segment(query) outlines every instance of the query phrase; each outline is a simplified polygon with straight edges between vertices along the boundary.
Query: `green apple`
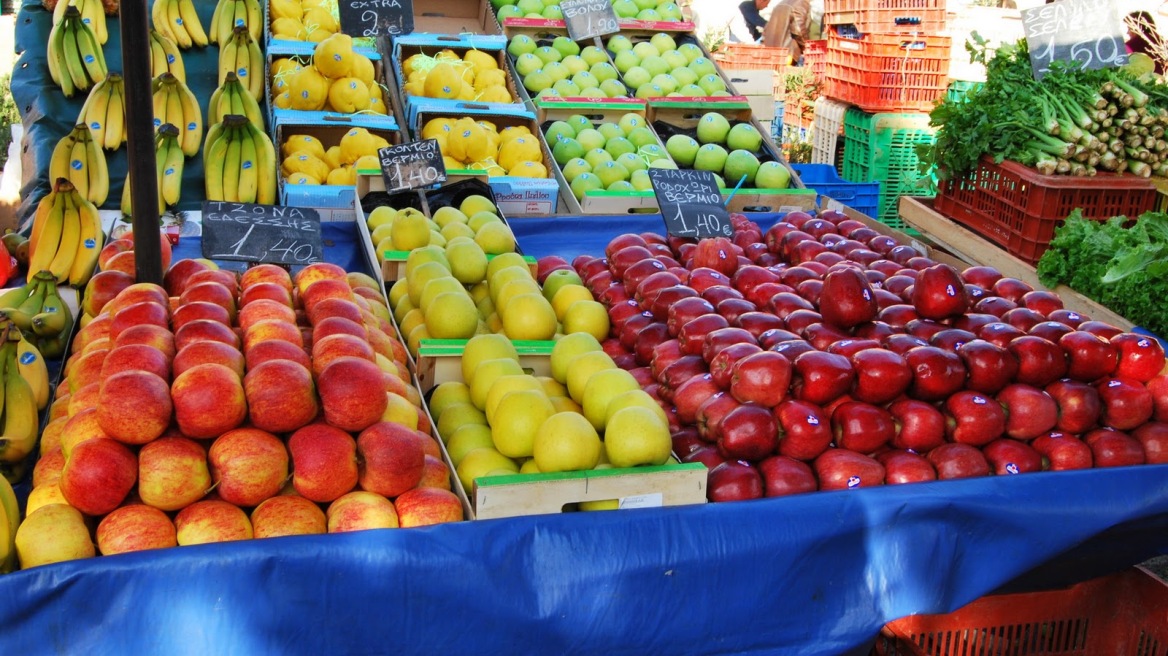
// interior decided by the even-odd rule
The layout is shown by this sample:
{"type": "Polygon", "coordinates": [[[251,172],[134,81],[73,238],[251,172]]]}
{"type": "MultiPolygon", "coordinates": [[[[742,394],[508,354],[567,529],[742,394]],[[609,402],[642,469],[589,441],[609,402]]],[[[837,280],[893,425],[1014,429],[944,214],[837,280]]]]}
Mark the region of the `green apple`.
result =
{"type": "Polygon", "coordinates": [[[726,117],[716,112],[708,112],[699,119],[696,131],[698,140],[703,144],[721,144],[725,143],[726,137],[731,128],[730,124],[726,117]]]}
{"type": "Polygon", "coordinates": [[[595,127],[608,141],[618,137],[622,138],[626,137],[625,133],[617,123],[607,122],[595,127]]]}
{"type": "Polygon", "coordinates": [[[602,81],[599,88],[608,97],[613,98],[626,96],[628,92],[624,85],[619,80],[613,79],[602,81]]]}
{"type": "MultiPolygon", "coordinates": [[[[717,71],[712,61],[702,56],[700,56],[690,61],[689,66],[699,77],[707,75],[716,74],[717,71]]],[[[688,58],[689,56],[688,52],[682,52],[688,58]]]]}
{"type": "Polygon", "coordinates": [[[551,20],[562,20],[563,16],[562,10],[559,5],[553,5],[544,8],[540,15],[544,18],[551,20]]]}
{"type": "Polygon", "coordinates": [[[622,74],[627,73],[629,69],[639,65],[641,63],[641,59],[636,53],[631,50],[627,50],[617,53],[613,60],[613,63],[618,71],[622,74]]]}
{"type": "Polygon", "coordinates": [[[657,56],[653,56],[642,59],[641,67],[648,71],[651,77],[667,73],[670,69],[669,64],[661,57],[657,56]]]}
{"type": "Polygon", "coordinates": [[[638,147],[638,154],[647,160],[651,167],[656,162],[662,160],[667,160],[672,163],[665,149],[655,143],[638,147]]]}
{"type": "Polygon", "coordinates": [[[724,171],[726,160],[728,155],[726,150],[717,144],[707,143],[699,149],[694,161],[694,168],[698,170],[705,170],[717,173],[724,171]]]}
{"type": "Polygon", "coordinates": [[[683,87],[689,85],[693,85],[698,79],[697,74],[687,67],[685,65],[672,69],[669,74],[675,79],[679,87],[683,87]]]}
{"type": "Polygon", "coordinates": [[[555,81],[549,73],[541,69],[528,74],[523,80],[523,85],[530,93],[537,93],[552,86],[555,81]]]}
{"type": "Polygon", "coordinates": [[[686,84],[678,90],[678,95],[685,97],[701,97],[706,95],[703,89],[695,84],[686,84]]]}
{"type": "Polygon", "coordinates": [[[573,97],[578,96],[581,90],[580,87],[570,80],[566,79],[562,79],[554,83],[552,87],[560,96],[567,97],[573,97]]]}
{"type": "Polygon", "coordinates": [[[575,114],[568,117],[565,122],[572,126],[577,135],[581,130],[591,128],[593,127],[591,120],[587,117],[579,114],[575,114]]]}
{"type": "Polygon", "coordinates": [[[583,285],[583,281],[580,277],[578,273],[571,269],[558,269],[548,274],[543,283],[541,293],[550,302],[560,288],[570,284],[579,285],[583,285]]]}
{"type": "Polygon", "coordinates": [[[622,166],[614,161],[602,162],[592,173],[599,178],[603,186],[607,187],[615,182],[628,179],[630,173],[622,166]]]}
{"type": "Polygon", "coordinates": [[[661,21],[661,15],[654,9],[646,9],[639,11],[635,17],[637,20],[657,22],[661,21]]]}
{"type": "Polygon", "coordinates": [[[730,186],[737,186],[744,177],[743,187],[753,187],[757,171],[760,165],[758,158],[753,154],[745,150],[732,150],[726,158],[723,171],[726,179],[730,182],[730,186]]]}
{"type": "Polygon", "coordinates": [[[613,156],[614,160],[625,154],[636,153],[636,147],[626,138],[622,136],[609,139],[603,148],[613,156]]]}
{"type": "Polygon", "coordinates": [[[670,75],[666,73],[657,75],[652,79],[652,83],[662,88],[667,95],[676,91],[680,86],[676,80],[670,75]]]}
{"type": "Polygon", "coordinates": [[[635,95],[636,98],[641,99],[657,98],[666,96],[667,94],[661,86],[650,82],[637,88],[635,95]]]}
{"type": "Polygon", "coordinates": [[[558,6],[560,0],[541,0],[545,8],[553,6],[558,6]]]}
{"type": "Polygon", "coordinates": [[[637,171],[646,169],[648,164],[644,159],[634,152],[622,154],[614,160],[623,166],[632,173],[637,171]]]}
{"type": "Polygon", "coordinates": [[[589,70],[595,77],[603,83],[605,81],[618,79],[618,73],[614,66],[607,62],[601,62],[592,65],[589,70]]]}
{"type": "Polygon", "coordinates": [[[491,0],[492,7],[497,10],[505,6],[514,5],[516,0],[491,0]]]}
{"type": "Polygon", "coordinates": [[[544,65],[542,70],[551,77],[553,84],[558,81],[568,79],[569,75],[569,70],[559,62],[551,62],[544,65]]]}
{"type": "Polygon", "coordinates": [[[587,152],[584,156],[584,159],[591,165],[593,173],[602,163],[614,161],[614,158],[606,151],[602,148],[597,148],[587,152]]]}
{"type": "Polygon", "coordinates": [[[515,61],[515,67],[520,76],[525,77],[538,70],[542,69],[544,62],[532,53],[525,53],[517,57],[515,61]]]}
{"type": "Polygon", "coordinates": [[[650,9],[654,9],[657,5],[657,0],[633,0],[639,10],[650,9]]]}
{"type": "Polygon", "coordinates": [[[670,67],[672,69],[688,67],[689,62],[683,54],[676,50],[672,50],[664,53],[662,57],[670,67]]]}
{"type": "Polygon", "coordinates": [[[550,97],[560,97],[558,92],[552,87],[548,87],[538,92],[535,96],[536,99],[550,97]]]}
{"type": "MultiPolygon", "coordinates": [[[[558,51],[562,57],[574,56],[579,54],[581,49],[576,42],[565,36],[556,36],[552,43],[551,47],[558,51]]],[[[558,5],[558,0],[553,1],[558,5]]]]}
{"type": "Polygon", "coordinates": [[[604,135],[594,128],[590,127],[577,132],[576,139],[586,152],[599,148],[603,148],[606,142],[604,135]]]}
{"type": "Polygon", "coordinates": [[[636,43],[631,50],[643,60],[647,57],[660,57],[660,52],[651,42],[646,41],[636,43]]]}
{"type": "Polygon", "coordinates": [[[634,66],[624,73],[623,80],[626,85],[630,88],[637,89],[651,81],[652,77],[648,70],[640,66],[634,66]]]}
{"type": "Polygon", "coordinates": [[[636,191],[635,187],[627,180],[618,180],[606,187],[606,191],[636,191]]]}
{"type": "Polygon", "coordinates": [[[567,68],[571,75],[575,75],[588,69],[588,64],[580,55],[570,55],[561,60],[560,64],[567,68]]]}
{"type": "Polygon", "coordinates": [[[704,56],[700,46],[693,43],[684,43],[677,48],[678,51],[685,56],[687,60],[691,63],[701,58],[704,59],[704,56]]]}
{"type": "Polygon", "coordinates": [[[580,53],[580,55],[589,66],[608,61],[608,57],[604,50],[594,45],[585,47],[580,53]]]}
{"type": "MultiPolygon", "coordinates": [[[[640,11],[636,4],[633,0],[615,0],[612,4],[614,12],[618,18],[633,18],[640,11]]],[[[617,50],[613,49],[614,53],[617,50]]],[[[610,44],[610,49],[612,49],[610,44]]]]}
{"type": "Polygon", "coordinates": [[[655,134],[647,127],[643,125],[634,128],[629,131],[627,137],[638,149],[648,146],[652,146],[659,147],[659,142],[655,134]]]}
{"type": "Polygon", "coordinates": [[[594,75],[587,71],[582,71],[572,76],[572,81],[582,89],[587,88],[594,88],[599,86],[600,82],[594,75]]]}
{"type": "Polygon", "coordinates": [[[667,158],[662,158],[653,161],[650,163],[649,168],[664,169],[673,169],[675,170],[679,168],[677,164],[667,158]]]}
{"type": "Polygon", "coordinates": [[[559,62],[563,56],[558,50],[549,46],[541,46],[536,49],[533,54],[540,58],[545,64],[551,62],[559,62]]]}
{"type": "Polygon", "coordinates": [[[564,165],[571,160],[583,157],[586,151],[580,143],[575,138],[563,138],[555,143],[552,149],[552,155],[554,160],[560,165],[564,165]]]}
{"type": "Polygon", "coordinates": [[[630,175],[630,182],[634,189],[641,191],[647,191],[652,189],[652,183],[646,169],[633,171],[630,175]]]}
{"type": "Polygon", "coordinates": [[[661,53],[673,50],[676,50],[677,46],[673,38],[667,33],[662,32],[655,35],[650,39],[650,43],[661,53]]]}
{"type": "Polygon", "coordinates": [[[727,188],[724,178],[720,174],[714,173],[715,182],[719,189],[723,189],[727,188]]]}
{"type": "Polygon", "coordinates": [[[640,127],[645,127],[646,123],[644,116],[633,112],[629,112],[622,115],[618,122],[618,126],[624,131],[624,136],[628,136],[633,129],[640,127]]]}
{"type": "Polygon", "coordinates": [[[759,132],[752,124],[743,122],[733,126],[730,130],[726,137],[726,143],[727,147],[733,150],[744,150],[754,153],[758,152],[762,143],[762,136],[759,132]]]}
{"type": "MultiPolygon", "coordinates": [[[[608,50],[614,53],[618,53],[627,50],[633,50],[633,43],[627,37],[618,34],[610,39],[607,44],[608,50]]],[[[618,4],[624,0],[616,0],[618,1],[613,3],[614,9],[616,9],[618,4]]],[[[618,16],[620,15],[618,11],[618,16]]]]}
{"type": "Polygon", "coordinates": [[[507,52],[513,56],[518,57],[523,54],[533,53],[538,47],[537,42],[529,36],[521,34],[512,38],[507,48],[507,52]]]}
{"type": "Polygon", "coordinates": [[[505,5],[498,9],[496,15],[500,21],[504,21],[508,18],[521,18],[523,15],[522,11],[514,5],[505,5]]]}
{"type": "Polygon", "coordinates": [[[784,164],[774,161],[762,163],[757,170],[755,177],[755,187],[762,189],[785,189],[789,187],[790,179],[790,173],[784,164]]]}
{"type": "Polygon", "coordinates": [[[602,189],[603,187],[598,177],[591,173],[582,173],[570,183],[570,188],[574,196],[578,201],[582,199],[587,192],[602,189]]]}
{"type": "Polygon", "coordinates": [[[540,15],[544,7],[542,0],[519,0],[516,4],[517,8],[525,15],[532,14],[540,15]]]}
{"type": "Polygon", "coordinates": [[[701,146],[695,139],[683,134],[675,134],[668,139],[666,143],[666,149],[672,159],[680,166],[689,168],[693,166],[696,156],[701,146]]]}
{"type": "Polygon", "coordinates": [[[545,134],[547,143],[555,145],[560,139],[570,138],[574,139],[577,131],[565,121],[554,121],[548,128],[545,134]]]}
{"type": "Polygon", "coordinates": [[[581,173],[591,173],[592,167],[585,159],[577,157],[567,161],[567,163],[562,165],[562,171],[565,178],[570,185],[581,173]]]}
{"type": "Polygon", "coordinates": [[[719,75],[713,73],[702,76],[696,84],[708,93],[707,94],[712,95],[718,92],[725,92],[726,88],[724,82],[719,75]]]}
{"type": "Polygon", "coordinates": [[[606,94],[598,88],[592,87],[593,88],[582,89],[579,97],[584,98],[589,98],[601,100],[607,98],[606,94]]]}
{"type": "Polygon", "coordinates": [[[663,20],[670,21],[682,21],[683,15],[681,8],[675,3],[671,2],[661,4],[657,7],[657,11],[661,16],[663,20]]]}

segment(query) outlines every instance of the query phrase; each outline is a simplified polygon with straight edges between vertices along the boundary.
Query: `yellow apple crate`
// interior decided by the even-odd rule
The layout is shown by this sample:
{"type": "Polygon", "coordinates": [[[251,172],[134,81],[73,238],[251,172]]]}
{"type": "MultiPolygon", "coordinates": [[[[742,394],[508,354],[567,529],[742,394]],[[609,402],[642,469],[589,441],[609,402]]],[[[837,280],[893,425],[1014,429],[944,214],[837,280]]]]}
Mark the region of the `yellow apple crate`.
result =
{"type": "Polygon", "coordinates": [[[523,103],[523,99],[508,65],[505,49],[506,39],[499,35],[443,34],[419,34],[415,33],[394,40],[392,66],[397,85],[402,95],[403,104],[408,108],[419,101],[455,104],[468,101],[482,102],[493,107],[503,105],[523,103]],[[475,51],[485,54],[494,61],[498,69],[504,73],[504,85],[509,95],[509,100],[479,101],[480,94],[471,92],[475,97],[438,98],[407,93],[407,76],[403,69],[404,63],[414,56],[433,57],[444,51],[453,52],[460,64],[468,52],[475,51]]]}
{"type": "MultiPolygon", "coordinates": [[[[275,127],[276,145],[279,161],[284,162],[286,150],[289,155],[296,150],[295,145],[288,144],[289,138],[305,136],[315,138],[326,150],[341,146],[343,138],[354,128],[366,128],[370,134],[385,140],[391,145],[400,144],[402,140],[400,131],[373,124],[367,125],[361,116],[333,116],[330,121],[279,121],[275,127]]],[[[353,185],[328,184],[322,179],[320,185],[293,185],[282,172],[278,176],[278,184],[283,205],[305,207],[355,207],[353,185]]],[[[377,153],[366,153],[373,156],[377,153]]]]}
{"type": "MultiPolygon", "coordinates": [[[[424,395],[437,386],[445,382],[463,380],[461,365],[463,353],[468,340],[423,339],[420,346],[416,371],[420,389],[424,395]]],[[[519,363],[524,372],[536,376],[551,376],[550,358],[555,341],[535,341],[511,340],[519,356],[519,363]]]]}
{"type": "Polygon", "coordinates": [[[706,504],[707,468],[699,462],[628,468],[596,469],[584,471],[505,475],[476,479],[473,491],[474,519],[488,519],[543,514],[556,514],[577,509],[581,503],[604,504],[608,509],[627,509],[706,504]]]}

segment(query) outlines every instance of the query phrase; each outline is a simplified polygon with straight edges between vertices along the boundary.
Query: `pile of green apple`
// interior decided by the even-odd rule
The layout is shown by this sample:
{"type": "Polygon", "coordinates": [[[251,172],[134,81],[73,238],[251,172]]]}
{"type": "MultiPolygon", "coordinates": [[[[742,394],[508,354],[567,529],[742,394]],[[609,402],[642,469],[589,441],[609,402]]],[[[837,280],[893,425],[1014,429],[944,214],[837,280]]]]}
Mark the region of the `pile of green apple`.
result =
{"type": "Polygon", "coordinates": [[[652,189],[647,168],[677,168],[642,115],[627,112],[616,123],[610,122],[595,124],[584,115],[572,115],[566,119],[552,122],[545,131],[545,138],[575,198],[580,201],[587,192],[598,190],[624,191],[652,189]]]}
{"type": "Polygon", "coordinates": [[[713,62],[705,56],[700,46],[693,43],[684,43],[678,46],[671,35],[659,32],[648,40],[635,43],[627,37],[619,34],[611,37],[605,46],[613,58],[613,62],[625,85],[633,90],[636,98],[729,96],[725,82],[718,73],[713,62]]]}
{"type": "Polygon", "coordinates": [[[679,168],[711,171],[718,177],[720,185],[734,187],[744,178],[743,187],[775,189],[788,188],[791,175],[784,165],[777,161],[759,162],[762,154],[763,137],[751,123],[741,122],[732,125],[724,115],[716,112],[708,112],[700,118],[696,127],[697,139],[681,133],[670,136],[666,142],[666,151],[679,168]]]}
{"type": "Polygon", "coordinates": [[[595,46],[588,46],[582,49],[578,44],[565,36],[556,37],[550,45],[540,46],[536,40],[526,35],[516,35],[510,41],[507,49],[514,62],[515,69],[521,78],[523,86],[534,97],[552,96],[598,98],[627,97],[628,91],[618,78],[618,73],[603,50],[595,46]]]}
{"type": "MultiPolygon", "coordinates": [[[[682,10],[677,3],[670,0],[614,0],[612,4],[614,12],[619,19],[632,19],[650,21],[679,22],[683,20],[682,10]]],[[[490,0],[500,23],[507,18],[527,18],[562,19],[562,12],[559,5],[561,0],[490,0]]]]}

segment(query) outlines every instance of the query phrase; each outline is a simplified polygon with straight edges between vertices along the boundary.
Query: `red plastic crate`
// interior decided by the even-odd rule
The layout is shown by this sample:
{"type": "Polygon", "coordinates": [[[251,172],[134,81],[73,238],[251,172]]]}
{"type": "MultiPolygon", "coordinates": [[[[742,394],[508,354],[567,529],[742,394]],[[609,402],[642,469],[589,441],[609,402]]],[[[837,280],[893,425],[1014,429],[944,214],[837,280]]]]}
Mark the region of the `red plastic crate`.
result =
{"type": "Polygon", "coordinates": [[[1165,656],[1168,652],[1168,585],[1141,568],[1134,568],[1120,573],[1090,580],[1062,590],[986,596],[951,614],[912,616],[887,624],[877,642],[876,653],[880,656],[1165,656]]]}
{"type": "Polygon", "coordinates": [[[803,51],[803,67],[810,70],[818,82],[824,79],[826,64],[826,40],[806,41],[803,51]]]}
{"type": "Polygon", "coordinates": [[[947,90],[951,39],[945,36],[868,34],[859,39],[840,37],[834,30],[827,35],[826,96],[858,107],[870,113],[917,111],[931,111],[936,101],[944,97],[947,90]]]}
{"type": "Polygon", "coordinates": [[[1077,177],[1058,175],[1042,175],[1035,170],[1012,161],[995,164],[990,156],[982,156],[977,168],[962,178],[941,182],[935,204],[936,210],[1002,246],[1012,254],[1032,264],[1036,263],[1050,244],[1056,227],[1075,209],[1080,209],[1085,218],[1104,220],[1121,215],[1133,217],[1152,209],[1156,201],[1157,190],[1149,180],[1129,174],[1099,174],[1093,177],[1077,177]]]}
{"type": "Polygon", "coordinates": [[[781,74],[791,62],[790,49],[778,47],[768,47],[754,44],[726,43],[710,55],[724,68],[734,70],[772,70],[781,74]]]}
{"type": "Polygon", "coordinates": [[[946,26],[946,3],[942,0],[825,0],[823,21],[824,25],[852,25],[859,33],[913,33],[936,34],[944,33],[946,26]]]}

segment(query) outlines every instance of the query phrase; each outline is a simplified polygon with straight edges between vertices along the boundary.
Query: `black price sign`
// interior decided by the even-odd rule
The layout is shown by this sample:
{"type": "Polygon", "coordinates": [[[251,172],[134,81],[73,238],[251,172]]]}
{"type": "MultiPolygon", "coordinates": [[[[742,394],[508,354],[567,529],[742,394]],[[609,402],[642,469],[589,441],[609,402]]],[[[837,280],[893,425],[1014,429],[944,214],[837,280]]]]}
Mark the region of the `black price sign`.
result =
{"type": "Polygon", "coordinates": [[[320,215],[314,210],[305,208],[261,205],[213,201],[204,201],[202,209],[202,251],[204,258],[290,265],[303,265],[322,260],[323,250],[320,229],[320,215]]]}
{"type": "Polygon", "coordinates": [[[724,208],[722,196],[713,174],[709,171],[695,170],[651,169],[648,172],[668,233],[675,236],[699,239],[710,237],[730,237],[733,233],[728,211],[724,208]]]}
{"type": "Polygon", "coordinates": [[[414,28],[414,17],[413,0],[338,0],[341,30],[352,37],[367,37],[396,36],[413,33],[414,28]]]}
{"type": "Polygon", "coordinates": [[[570,37],[575,41],[580,41],[619,32],[619,25],[610,0],[563,0],[560,4],[561,11],[570,37]]]}
{"type": "Polygon", "coordinates": [[[1128,59],[1125,46],[1125,31],[1114,0],[1061,0],[1052,3],[1021,11],[1034,77],[1040,80],[1050,69],[1053,62],[1062,61],[1077,65],[1082,69],[1097,69],[1125,65],[1128,59]]]}
{"type": "Polygon", "coordinates": [[[386,189],[389,193],[426,187],[445,181],[447,177],[443,158],[436,138],[382,148],[378,152],[386,189]]]}

